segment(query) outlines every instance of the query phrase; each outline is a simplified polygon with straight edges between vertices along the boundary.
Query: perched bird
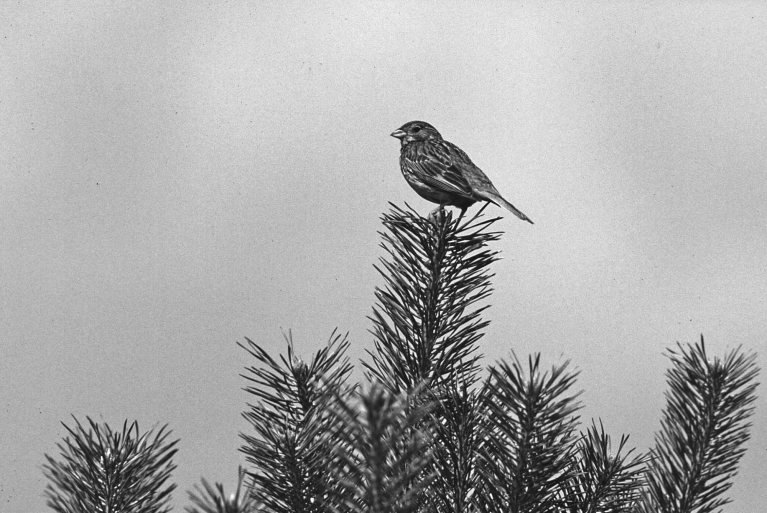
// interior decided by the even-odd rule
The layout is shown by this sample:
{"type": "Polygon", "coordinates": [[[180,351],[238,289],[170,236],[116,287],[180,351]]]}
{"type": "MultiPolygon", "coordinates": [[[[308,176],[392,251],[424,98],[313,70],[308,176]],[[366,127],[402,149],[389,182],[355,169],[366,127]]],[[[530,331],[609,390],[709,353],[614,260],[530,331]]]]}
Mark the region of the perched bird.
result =
{"type": "Polygon", "coordinates": [[[478,201],[487,201],[506,208],[521,219],[533,223],[527,216],[502,197],[485,173],[471,161],[467,154],[455,145],[443,139],[439,132],[430,124],[420,121],[410,121],[394,131],[391,136],[401,140],[400,168],[407,182],[421,197],[440,205],[437,210],[447,205],[456,206],[464,212],[469,206],[478,201]]]}

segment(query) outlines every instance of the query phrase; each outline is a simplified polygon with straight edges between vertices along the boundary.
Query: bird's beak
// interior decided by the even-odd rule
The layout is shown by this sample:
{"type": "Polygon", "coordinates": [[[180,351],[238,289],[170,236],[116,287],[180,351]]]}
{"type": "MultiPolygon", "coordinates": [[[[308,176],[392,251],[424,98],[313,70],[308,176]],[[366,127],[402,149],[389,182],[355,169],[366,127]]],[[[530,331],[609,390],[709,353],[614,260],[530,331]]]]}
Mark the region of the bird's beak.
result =
{"type": "Polygon", "coordinates": [[[406,134],[403,130],[399,129],[396,130],[390,134],[393,137],[397,138],[401,140],[402,139],[406,136],[406,134]]]}

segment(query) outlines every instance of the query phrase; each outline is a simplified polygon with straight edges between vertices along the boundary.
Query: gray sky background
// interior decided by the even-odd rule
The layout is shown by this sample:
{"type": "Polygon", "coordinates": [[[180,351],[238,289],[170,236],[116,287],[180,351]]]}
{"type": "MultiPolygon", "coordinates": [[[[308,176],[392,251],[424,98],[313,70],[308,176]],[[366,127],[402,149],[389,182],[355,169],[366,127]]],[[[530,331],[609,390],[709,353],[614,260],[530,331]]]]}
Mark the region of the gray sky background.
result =
{"type": "MultiPolygon", "coordinates": [[[[59,422],[87,416],[116,425],[135,418],[143,429],[167,422],[180,439],[174,504],[187,505],[186,493],[202,476],[232,486],[240,462],[238,433],[248,427],[239,417],[248,399],[240,373],[251,361],[235,343],[248,335],[275,354],[285,348],[280,328],[292,328],[299,353],[307,356],[321,347],[336,326],[350,333],[355,364],[372,345],[368,319],[379,278],[372,266],[381,253],[377,231],[388,201],[409,203],[425,214],[432,208],[405,184],[398,167],[399,144],[387,134],[408,120],[425,119],[469,153],[507,198],[537,222],[533,227],[509,216],[498,225],[507,233],[499,244],[489,329],[481,344],[488,363],[509,355],[540,351],[548,364],[570,358],[581,373],[584,424],[599,416],[615,438],[625,432],[644,451],[659,426],[668,362],[662,352],[676,342],[693,343],[703,334],[712,356],[742,344],[765,367],[767,323],[767,6],[760,2],[569,2],[540,4],[504,2],[1,2],[0,7],[0,377],[0,511],[44,511],[42,464],[66,433],[59,422]]],[[[725,512],[763,512],[767,463],[767,406],[760,394],[750,443],[725,512]]]]}

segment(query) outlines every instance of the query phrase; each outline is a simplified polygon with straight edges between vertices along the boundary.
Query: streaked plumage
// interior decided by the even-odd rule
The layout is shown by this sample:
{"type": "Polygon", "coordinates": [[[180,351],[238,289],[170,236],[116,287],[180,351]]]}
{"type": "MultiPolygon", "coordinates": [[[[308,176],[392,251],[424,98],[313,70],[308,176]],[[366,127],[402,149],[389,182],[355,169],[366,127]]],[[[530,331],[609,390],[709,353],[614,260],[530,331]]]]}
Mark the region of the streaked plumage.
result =
{"type": "Polygon", "coordinates": [[[428,123],[420,121],[410,121],[395,131],[390,135],[401,140],[400,166],[405,179],[420,196],[443,207],[448,204],[464,210],[477,201],[488,201],[504,207],[523,220],[533,223],[528,217],[503,198],[483,171],[473,163],[466,153],[455,145],[443,139],[438,131],[428,123]]]}

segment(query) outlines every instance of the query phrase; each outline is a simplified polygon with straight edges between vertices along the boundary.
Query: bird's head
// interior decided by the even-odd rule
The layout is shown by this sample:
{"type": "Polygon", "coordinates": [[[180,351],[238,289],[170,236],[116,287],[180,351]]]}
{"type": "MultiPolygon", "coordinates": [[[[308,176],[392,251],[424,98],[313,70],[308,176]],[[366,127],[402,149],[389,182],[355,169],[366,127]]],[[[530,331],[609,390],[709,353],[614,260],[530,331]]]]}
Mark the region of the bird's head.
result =
{"type": "Polygon", "coordinates": [[[430,140],[434,140],[438,141],[442,139],[441,135],[434,127],[427,123],[422,121],[412,121],[403,125],[392,133],[391,136],[400,139],[402,147],[413,142],[420,142],[430,140]]]}

